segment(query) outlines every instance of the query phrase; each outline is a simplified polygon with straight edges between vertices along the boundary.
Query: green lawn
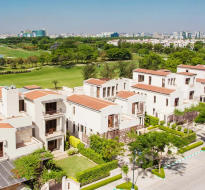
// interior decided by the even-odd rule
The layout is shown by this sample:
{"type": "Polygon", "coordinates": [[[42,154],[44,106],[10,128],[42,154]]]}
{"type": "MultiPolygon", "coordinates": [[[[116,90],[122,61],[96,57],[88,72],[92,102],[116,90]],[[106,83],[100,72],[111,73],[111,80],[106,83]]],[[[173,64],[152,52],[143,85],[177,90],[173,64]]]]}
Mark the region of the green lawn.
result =
{"type": "Polygon", "coordinates": [[[0,44],[0,54],[4,56],[5,57],[20,58],[26,58],[30,56],[38,56],[42,53],[45,52],[41,50],[31,51],[26,50],[18,48],[14,49],[16,48],[12,48],[5,46],[1,46],[0,44]]]}
{"type": "Polygon", "coordinates": [[[79,86],[83,84],[82,67],[83,66],[77,66],[70,68],[58,67],[46,66],[39,70],[36,70],[29,73],[14,74],[4,75],[0,75],[0,86],[12,85],[12,84],[17,86],[18,87],[22,87],[26,85],[28,85],[35,84],[40,86],[43,88],[53,88],[54,86],[52,83],[53,80],[57,80],[59,82],[58,85],[60,87],[65,86],[72,87],[79,86]]]}
{"type": "Polygon", "coordinates": [[[57,166],[61,167],[67,174],[68,178],[69,176],[76,177],[76,174],[81,171],[86,170],[86,169],[94,167],[97,164],[95,164],[86,158],[82,156],[75,155],[64,159],[56,161],[57,166]]]}

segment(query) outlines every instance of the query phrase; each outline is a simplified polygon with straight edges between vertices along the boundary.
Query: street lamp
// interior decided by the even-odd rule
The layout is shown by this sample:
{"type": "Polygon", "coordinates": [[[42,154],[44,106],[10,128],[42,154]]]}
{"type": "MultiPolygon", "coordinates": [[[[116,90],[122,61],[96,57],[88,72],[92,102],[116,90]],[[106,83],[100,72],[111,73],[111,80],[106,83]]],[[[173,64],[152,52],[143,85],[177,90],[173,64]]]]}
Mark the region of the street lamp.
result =
{"type": "Polygon", "coordinates": [[[136,149],[134,149],[133,154],[133,177],[132,186],[131,190],[135,190],[134,179],[134,171],[135,163],[136,153],[136,149]]]}

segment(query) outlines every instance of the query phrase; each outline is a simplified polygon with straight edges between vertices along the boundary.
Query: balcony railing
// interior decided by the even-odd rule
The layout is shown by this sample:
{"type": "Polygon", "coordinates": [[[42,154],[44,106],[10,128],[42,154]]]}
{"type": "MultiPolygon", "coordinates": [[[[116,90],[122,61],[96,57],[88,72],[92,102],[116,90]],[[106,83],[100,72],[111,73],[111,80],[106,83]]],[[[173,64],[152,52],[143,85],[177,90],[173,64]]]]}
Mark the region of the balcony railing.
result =
{"type": "Polygon", "coordinates": [[[43,114],[44,116],[49,115],[61,114],[62,113],[62,109],[58,109],[56,110],[50,110],[43,112],[43,114]]]}
{"type": "Polygon", "coordinates": [[[55,131],[56,133],[56,128],[51,128],[47,131],[49,132],[46,132],[46,136],[53,134],[55,131]]]}

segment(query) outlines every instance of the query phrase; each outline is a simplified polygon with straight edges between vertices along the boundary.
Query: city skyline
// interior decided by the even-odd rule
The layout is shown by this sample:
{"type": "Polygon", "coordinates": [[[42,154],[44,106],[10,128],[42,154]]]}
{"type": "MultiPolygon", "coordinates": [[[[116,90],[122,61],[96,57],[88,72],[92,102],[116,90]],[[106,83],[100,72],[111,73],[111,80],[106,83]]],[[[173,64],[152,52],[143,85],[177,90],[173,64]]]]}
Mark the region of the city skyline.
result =
{"type": "Polygon", "coordinates": [[[165,2],[161,0],[146,0],[142,2],[137,0],[106,0],[102,1],[86,0],[87,1],[79,0],[57,0],[50,1],[46,0],[42,1],[38,0],[35,1],[25,0],[18,1],[10,0],[1,2],[0,11],[0,23],[1,24],[0,33],[18,33],[22,30],[31,29],[40,29],[45,28],[50,33],[89,33],[96,33],[106,31],[131,32],[169,32],[186,30],[187,31],[204,31],[203,22],[205,15],[203,11],[203,6],[205,2],[201,0],[196,1],[192,0],[180,0],[180,3],[176,0],[169,2],[165,2]]]}

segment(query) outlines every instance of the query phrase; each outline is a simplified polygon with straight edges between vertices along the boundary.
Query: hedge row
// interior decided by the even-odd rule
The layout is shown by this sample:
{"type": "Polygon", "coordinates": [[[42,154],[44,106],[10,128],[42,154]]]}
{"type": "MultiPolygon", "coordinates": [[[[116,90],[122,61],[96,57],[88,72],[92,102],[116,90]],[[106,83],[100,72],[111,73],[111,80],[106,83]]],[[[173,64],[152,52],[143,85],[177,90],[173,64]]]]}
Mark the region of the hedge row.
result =
{"type": "Polygon", "coordinates": [[[152,127],[148,127],[147,130],[151,130],[157,128],[159,126],[150,126],[152,127]]]}
{"type": "MultiPolygon", "coordinates": [[[[132,187],[132,183],[130,182],[126,182],[124,183],[123,183],[119,185],[116,186],[117,189],[130,190],[132,187]]],[[[134,186],[135,190],[138,190],[138,187],[136,185],[134,186]]]]}
{"type": "Polygon", "coordinates": [[[152,172],[154,174],[161,178],[165,178],[165,175],[164,168],[161,168],[159,173],[159,169],[153,169],[152,172]]]}
{"type": "Polygon", "coordinates": [[[114,176],[99,182],[95,184],[93,184],[84,188],[80,189],[83,190],[94,190],[105,185],[117,180],[121,179],[122,178],[122,174],[121,174],[114,176]]]}
{"type": "Polygon", "coordinates": [[[100,154],[96,153],[93,149],[89,148],[85,148],[85,145],[83,143],[79,143],[77,147],[80,153],[91,160],[98,164],[102,164],[105,163],[105,162],[100,154]]]}
{"type": "Polygon", "coordinates": [[[72,147],[77,148],[78,144],[80,143],[80,139],[77,138],[73,136],[70,136],[69,138],[70,144],[72,147]]]}
{"type": "Polygon", "coordinates": [[[166,131],[175,135],[177,135],[183,137],[184,137],[185,135],[187,135],[182,132],[172,129],[168,127],[162,126],[158,126],[158,128],[164,131],[166,131]]]}
{"type": "Polygon", "coordinates": [[[205,151],[205,147],[202,147],[201,150],[204,151],[205,151]]]}
{"type": "Polygon", "coordinates": [[[20,70],[18,71],[4,71],[0,72],[0,75],[10,74],[14,74],[23,73],[31,72],[31,70],[20,70]]]}
{"type": "Polygon", "coordinates": [[[98,165],[92,168],[90,168],[81,172],[77,173],[76,177],[77,179],[81,184],[81,185],[85,185],[98,180],[106,175],[109,175],[109,172],[114,169],[118,167],[118,162],[119,161],[115,160],[104,164],[98,165]]]}
{"type": "Polygon", "coordinates": [[[189,144],[195,141],[196,139],[196,133],[193,132],[188,134],[184,133],[180,131],[175,130],[168,127],[162,126],[157,126],[158,128],[164,131],[166,131],[175,135],[177,135],[183,138],[187,145],[188,144],[189,144]]]}
{"type": "Polygon", "coordinates": [[[203,142],[201,141],[199,141],[197,142],[187,146],[180,149],[179,148],[179,153],[183,153],[190,150],[195,148],[203,144],[203,142]]]}

